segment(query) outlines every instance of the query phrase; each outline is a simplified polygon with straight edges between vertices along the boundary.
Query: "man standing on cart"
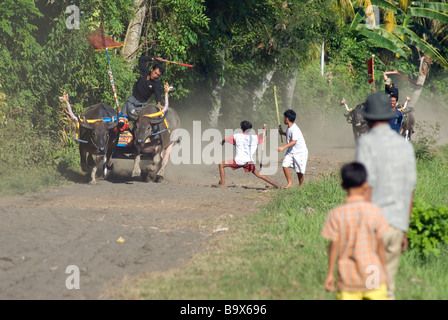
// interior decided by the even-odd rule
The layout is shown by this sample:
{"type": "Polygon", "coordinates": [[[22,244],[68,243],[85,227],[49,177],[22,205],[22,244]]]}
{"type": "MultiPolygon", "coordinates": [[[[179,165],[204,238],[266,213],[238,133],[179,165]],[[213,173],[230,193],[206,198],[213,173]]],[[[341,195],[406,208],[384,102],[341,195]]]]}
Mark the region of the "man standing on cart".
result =
{"type": "Polygon", "coordinates": [[[151,69],[148,69],[148,62],[153,61],[157,59],[142,55],[138,61],[139,70],[141,75],[133,87],[133,93],[126,101],[122,110],[123,115],[127,116],[130,114],[137,114],[143,106],[147,104],[150,97],[154,93],[156,102],[158,107],[162,108],[162,85],[159,77],[164,73],[164,67],[159,64],[154,64],[151,69]]]}

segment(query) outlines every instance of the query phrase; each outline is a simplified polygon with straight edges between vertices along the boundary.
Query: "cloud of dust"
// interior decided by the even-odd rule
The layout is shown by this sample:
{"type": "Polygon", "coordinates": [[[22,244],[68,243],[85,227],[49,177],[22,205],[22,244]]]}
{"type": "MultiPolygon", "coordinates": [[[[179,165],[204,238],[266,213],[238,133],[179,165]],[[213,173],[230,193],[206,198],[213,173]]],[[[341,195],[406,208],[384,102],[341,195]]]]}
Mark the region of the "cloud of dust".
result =
{"type": "Polygon", "coordinates": [[[351,124],[348,123],[344,114],[347,112],[344,107],[340,107],[340,113],[336,112],[331,114],[313,114],[315,115],[306,114],[306,111],[298,111],[296,122],[303,134],[310,152],[315,151],[322,151],[327,150],[330,148],[355,148],[355,142],[351,124]]]}
{"type": "MultiPolygon", "coordinates": [[[[414,128],[415,132],[412,138],[414,142],[423,134],[428,134],[431,130],[428,128],[439,122],[440,126],[438,145],[443,145],[448,143],[448,102],[434,92],[427,91],[427,83],[425,86],[416,105],[411,99],[410,106],[414,107],[415,111],[415,120],[417,125],[423,125],[425,132],[418,132],[418,128],[414,128]]],[[[399,89],[399,103],[404,104],[406,96],[413,97],[413,94],[417,87],[405,79],[397,75],[391,75],[392,81],[396,83],[399,89]]],[[[379,90],[383,90],[383,87],[378,87],[379,90]]]]}
{"type": "Polygon", "coordinates": [[[417,104],[418,105],[412,105],[415,110],[415,117],[417,125],[421,125],[426,132],[420,133],[419,135],[418,127],[414,129],[415,131],[414,137],[415,137],[414,141],[424,134],[431,134],[432,132],[429,126],[434,126],[438,123],[440,126],[440,130],[437,137],[438,141],[437,145],[444,145],[448,143],[448,102],[444,101],[444,102],[439,98],[430,98],[422,94],[417,104]]]}
{"type": "MultiPolygon", "coordinates": [[[[344,106],[340,106],[340,101],[335,101],[333,106],[326,108],[319,106],[311,108],[293,108],[297,114],[296,122],[304,135],[310,154],[317,152],[339,149],[343,152],[353,150],[356,146],[351,124],[347,122],[345,115],[347,112],[344,106]]],[[[210,94],[206,92],[198,92],[190,100],[179,102],[174,102],[169,106],[177,111],[181,120],[181,128],[187,131],[192,138],[195,122],[200,122],[200,136],[206,130],[210,128],[209,122],[209,113],[211,109],[210,94]]],[[[419,103],[414,107],[417,124],[426,122],[428,126],[434,125],[438,122],[440,126],[440,133],[439,144],[448,144],[448,106],[442,104],[440,99],[429,99],[422,93],[419,103]]],[[[201,164],[188,163],[175,164],[169,163],[167,171],[167,178],[188,181],[189,183],[202,182],[206,179],[215,179],[219,178],[218,168],[217,164],[205,164],[202,160],[201,164]]],[[[237,118],[235,122],[235,128],[224,128],[222,124],[218,130],[222,133],[222,138],[226,138],[226,130],[236,129],[241,119],[237,118]]],[[[212,141],[201,141],[202,149],[212,141]]],[[[413,140],[418,139],[418,131],[416,127],[413,140]]],[[[190,147],[190,157],[193,157],[194,148],[190,147]]],[[[353,108],[358,102],[354,102],[348,105],[353,108]]],[[[400,100],[404,100],[407,94],[402,94],[400,100]]],[[[129,164],[129,173],[132,169],[132,164],[129,164]]],[[[287,144],[284,136],[282,144],[287,144]]],[[[282,145],[279,137],[277,145],[282,145]]],[[[282,126],[285,131],[286,127],[282,122],[282,126]]],[[[130,159],[125,161],[133,163],[130,159]]],[[[272,139],[273,134],[267,139],[272,139]]],[[[283,155],[279,155],[280,160],[283,155]]],[[[257,155],[257,164],[259,159],[257,155]]],[[[193,143],[191,138],[190,144],[193,143]]]]}
{"type": "MultiPolygon", "coordinates": [[[[339,105],[340,101],[335,102],[334,111],[327,114],[319,111],[312,114],[307,110],[296,109],[297,116],[296,123],[302,131],[310,153],[321,151],[327,151],[333,148],[338,148],[343,149],[356,147],[351,125],[346,120],[345,113],[347,112],[344,107],[339,105]]],[[[174,105],[170,106],[177,111],[181,120],[181,128],[187,130],[192,138],[194,129],[194,123],[200,120],[201,126],[201,134],[206,130],[210,128],[208,120],[211,104],[208,92],[195,94],[194,103],[185,103],[182,105],[174,105]]],[[[219,178],[218,168],[217,164],[181,164],[173,165],[171,162],[167,171],[167,176],[175,178],[179,180],[200,181],[204,179],[204,172],[207,172],[207,176],[212,176],[219,178]]],[[[277,127],[268,129],[268,141],[264,151],[264,155],[274,157],[272,150],[266,151],[270,143],[272,143],[269,139],[273,139],[273,134],[269,134],[269,129],[277,130],[277,127]]],[[[235,120],[235,128],[224,128],[221,123],[219,129],[222,135],[222,139],[226,137],[225,130],[237,129],[241,120],[239,118],[235,120]]],[[[278,145],[286,144],[285,136],[283,138],[283,144],[278,137],[278,145]]],[[[284,153],[279,154],[275,152],[279,160],[283,159],[284,153]]],[[[202,148],[211,142],[204,142],[202,144],[202,148]]],[[[282,123],[282,128],[286,131],[286,126],[282,123]]],[[[319,106],[315,106],[314,110],[319,110],[319,106]]],[[[255,129],[257,124],[252,122],[255,129]]],[[[258,164],[259,157],[255,158],[258,164]]],[[[247,119],[251,119],[249,115],[247,119]]],[[[193,157],[192,153],[189,157],[193,157]]]]}

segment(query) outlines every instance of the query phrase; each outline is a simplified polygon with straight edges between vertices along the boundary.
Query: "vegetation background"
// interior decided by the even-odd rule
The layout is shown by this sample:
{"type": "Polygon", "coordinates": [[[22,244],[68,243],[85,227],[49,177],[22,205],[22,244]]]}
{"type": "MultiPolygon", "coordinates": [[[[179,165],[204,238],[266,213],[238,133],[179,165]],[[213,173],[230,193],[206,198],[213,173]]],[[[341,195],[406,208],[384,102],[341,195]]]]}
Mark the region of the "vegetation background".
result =
{"type": "MultiPolygon", "coordinates": [[[[108,73],[108,65],[105,51],[94,51],[85,37],[104,24],[106,35],[125,46],[108,50],[120,106],[126,100],[138,75],[137,58],[142,54],[195,65],[190,68],[167,63],[162,80],[170,82],[176,89],[170,97],[170,105],[180,113],[182,119],[201,120],[211,128],[235,128],[237,119],[250,118],[257,128],[266,122],[271,129],[277,126],[272,86],[279,88],[279,104],[283,109],[292,108],[304,119],[318,119],[323,127],[336,114],[341,114],[340,102],[343,96],[351,106],[361,103],[372,90],[366,64],[371,55],[375,56],[374,85],[378,91],[384,89],[383,72],[395,69],[421,86],[416,86],[398,76],[392,78],[400,87],[401,101],[407,93],[416,107],[430,105],[444,112],[448,110],[447,62],[448,44],[448,1],[403,1],[381,0],[347,1],[299,0],[291,1],[269,0],[229,0],[225,2],[202,0],[1,0],[0,5],[0,170],[2,196],[33,191],[48,186],[66,183],[70,170],[79,170],[78,146],[73,140],[74,126],[58,99],[64,91],[68,93],[73,110],[79,115],[89,106],[100,101],[115,105],[108,73]],[[74,28],[75,11],[67,9],[74,5],[79,11],[79,28],[74,28]],[[377,6],[378,20],[374,19],[372,5],[377,6]],[[324,55],[323,73],[321,62],[322,47],[324,55]]],[[[416,265],[440,275],[447,263],[446,238],[447,175],[446,164],[446,147],[436,148],[436,135],[441,130],[419,122],[422,133],[414,144],[420,163],[417,209],[414,224],[414,250],[407,255],[406,266],[415,271],[416,265]],[[424,226],[433,225],[441,226],[429,230],[424,226]],[[437,261],[432,255],[445,258],[437,261]]],[[[267,241],[281,241],[290,250],[314,238],[298,239],[297,232],[309,228],[303,237],[313,234],[319,244],[319,226],[296,221],[293,204],[307,199],[315,208],[321,205],[319,219],[323,219],[329,205],[340,202],[342,195],[337,187],[337,177],[330,175],[296,195],[285,193],[260,213],[265,221],[277,221],[280,237],[268,236],[254,252],[273,247],[267,241]],[[318,194],[333,200],[325,204],[317,204],[313,188],[329,194],[318,194]],[[279,221],[287,219],[286,227],[279,221]]],[[[322,293],[304,297],[289,295],[279,283],[279,290],[268,298],[329,298],[322,293]]],[[[276,269],[261,269],[257,270],[272,278],[273,283],[281,282],[276,269]]],[[[423,287],[414,297],[441,297],[442,288],[433,295],[423,296],[423,287]]],[[[245,298],[266,297],[260,288],[261,295],[241,295],[245,298]]],[[[303,272],[314,273],[313,268],[308,265],[303,272]]],[[[308,263],[312,264],[314,258],[311,252],[308,263]]],[[[279,261],[291,259],[285,255],[279,261]]],[[[310,282],[310,288],[320,284],[310,282]]],[[[427,276],[425,271],[419,279],[427,276]]],[[[257,229],[256,233],[267,234],[257,229]]]]}

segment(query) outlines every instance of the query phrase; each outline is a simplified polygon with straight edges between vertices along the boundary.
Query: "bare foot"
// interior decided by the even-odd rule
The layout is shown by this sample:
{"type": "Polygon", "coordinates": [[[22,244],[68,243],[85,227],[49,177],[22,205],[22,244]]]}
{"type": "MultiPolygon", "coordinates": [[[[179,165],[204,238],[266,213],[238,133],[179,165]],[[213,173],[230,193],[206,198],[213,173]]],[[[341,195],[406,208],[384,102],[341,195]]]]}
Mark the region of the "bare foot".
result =
{"type": "Polygon", "coordinates": [[[292,184],[289,184],[286,186],[282,188],[285,189],[289,188],[293,186],[292,184]]]}
{"type": "Polygon", "coordinates": [[[212,185],[212,187],[217,188],[226,188],[226,185],[218,184],[214,184],[216,185],[212,185]]]}

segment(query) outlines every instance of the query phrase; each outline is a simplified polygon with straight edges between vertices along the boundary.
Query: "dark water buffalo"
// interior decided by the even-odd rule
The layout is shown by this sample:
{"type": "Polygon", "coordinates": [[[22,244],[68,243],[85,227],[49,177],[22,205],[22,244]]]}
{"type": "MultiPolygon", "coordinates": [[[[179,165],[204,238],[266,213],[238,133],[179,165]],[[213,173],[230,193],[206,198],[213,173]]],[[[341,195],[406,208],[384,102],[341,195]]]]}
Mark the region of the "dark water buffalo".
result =
{"type": "Polygon", "coordinates": [[[104,103],[100,103],[89,107],[78,119],[79,125],[79,148],[81,160],[81,167],[84,172],[90,173],[90,179],[89,183],[94,183],[98,165],[104,158],[104,175],[106,175],[107,169],[112,169],[111,156],[117,145],[119,134],[117,129],[118,121],[118,115],[116,110],[112,107],[104,103]],[[86,120],[96,120],[95,122],[86,120]]]}
{"type": "Polygon", "coordinates": [[[403,115],[403,119],[402,124],[400,128],[399,133],[403,136],[408,140],[411,141],[411,137],[414,132],[415,119],[414,112],[414,108],[412,107],[408,107],[403,110],[402,109],[403,115]]]}
{"type": "Polygon", "coordinates": [[[359,104],[354,108],[356,109],[349,109],[345,102],[345,100],[341,101],[341,105],[345,105],[346,109],[349,113],[345,114],[348,123],[352,124],[352,128],[355,140],[356,141],[358,137],[362,134],[367,133],[369,129],[367,125],[367,123],[364,118],[359,111],[364,109],[365,107],[364,103],[359,104]]]}
{"type": "Polygon", "coordinates": [[[132,173],[132,177],[141,175],[140,162],[141,154],[148,154],[153,156],[153,164],[147,167],[147,176],[142,178],[147,181],[152,180],[159,183],[164,177],[164,171],[169,159],[170,153],[173,147],[178,141],[171,141],[172,131],[180,127],[180,120],[176,112],[172,109],[165,111],[164,116],[153,117],[148,115],[153,115],[159,113],[159,108],[152,105],[146,105],[140,111],[137,116],[129,115],[129,118],[134,122],[133,139],[135,153],[134,168],[132,173]],[[163,160],[162,158],[163,151],[163,160]]]}

